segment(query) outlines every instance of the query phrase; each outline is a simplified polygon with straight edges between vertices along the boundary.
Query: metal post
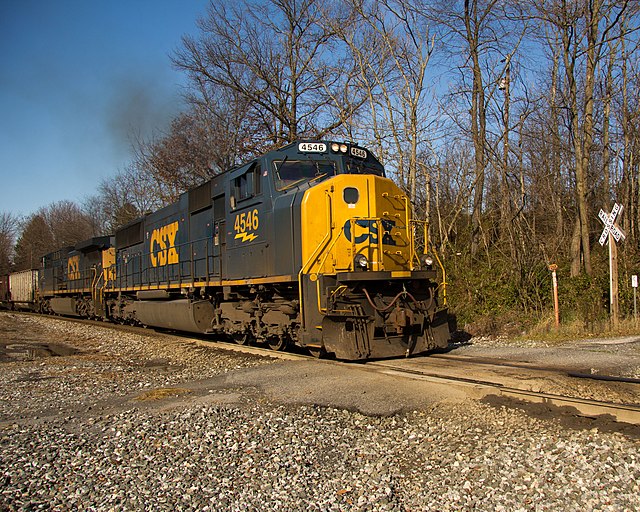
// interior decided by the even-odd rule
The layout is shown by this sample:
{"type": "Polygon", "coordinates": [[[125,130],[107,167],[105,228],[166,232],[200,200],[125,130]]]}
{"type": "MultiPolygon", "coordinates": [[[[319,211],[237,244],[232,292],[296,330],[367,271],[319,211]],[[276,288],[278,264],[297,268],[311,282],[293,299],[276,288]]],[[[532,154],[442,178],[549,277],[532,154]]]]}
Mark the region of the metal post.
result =
{"type": "Polygon", "coordinates": [[[554,299],[554,303],[555,323],[556,328],[559,328],[560,323],[559,310],[558,285],[557,278],[557,274],[556,272],[558,267],[556,264],[552,264],[548,266],[552,273],[553,295],[554,299]]]}
{"type": "Polygon", "coordinates": [[[638,319],[637,314],[637,294],[638,280],[638,276],[636,275],[632,275],[632,286],[634,294],[634,321],[637,328],[638,319]]]}
{"type": "Polygon", "coordinates": [[[616,242],[611,233],[609,235],[609,254],[610,276],[610,299],[611,311],[610,311],[613,329],[619,328],[619,313],[618,290],[618,275],[617,252],[616,242]]]}

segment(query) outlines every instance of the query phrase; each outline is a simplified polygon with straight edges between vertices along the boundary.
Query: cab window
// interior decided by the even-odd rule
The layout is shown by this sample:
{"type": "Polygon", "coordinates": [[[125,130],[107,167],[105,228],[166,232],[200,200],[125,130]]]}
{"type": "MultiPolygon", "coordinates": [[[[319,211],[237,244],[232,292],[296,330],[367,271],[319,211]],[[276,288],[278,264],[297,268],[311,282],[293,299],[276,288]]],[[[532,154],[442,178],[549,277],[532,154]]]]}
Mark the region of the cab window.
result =
{"type": "Polygon", "coordinates": [[[275,186],[278,191],[282,191],[296,185],[309,181],[319,179],[326,176],[330,176],[335,174],[335,163],[329,160],[325,161],[321,160],[282,160],[278,161],[274,161],[274,170],[275,186]]]}

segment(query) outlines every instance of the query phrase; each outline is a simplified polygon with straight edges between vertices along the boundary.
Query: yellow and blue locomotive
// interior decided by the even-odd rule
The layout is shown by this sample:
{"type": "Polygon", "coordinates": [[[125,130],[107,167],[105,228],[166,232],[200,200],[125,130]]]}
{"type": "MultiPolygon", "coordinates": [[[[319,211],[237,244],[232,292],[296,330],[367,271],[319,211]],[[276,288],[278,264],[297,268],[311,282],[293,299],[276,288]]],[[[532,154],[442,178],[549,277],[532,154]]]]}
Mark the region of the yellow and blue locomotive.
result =
{"type": "MultiPolygon", "coordinates": [[[[409,355],[448,345],[449,336],[442,270],[435,270],[430,256],[415,245],[419,233],[425,245],[425,224],[414,220],[408,198],[385,174],[382,164],[367,150],[350,143],[300,141],[270,152],[182,194],[177,202],[141,218],[116,231],[115,238],[101,237],[66,252],[66,285],[43,289],[47,306],[59,313],[102,317],[113,320],[193,332],[226,334],[239,343],[264,343],[279,351],[293,344],[347,361],[409,355]]],[[[45,260],[43,279],[54,277],[45,260]]]]}

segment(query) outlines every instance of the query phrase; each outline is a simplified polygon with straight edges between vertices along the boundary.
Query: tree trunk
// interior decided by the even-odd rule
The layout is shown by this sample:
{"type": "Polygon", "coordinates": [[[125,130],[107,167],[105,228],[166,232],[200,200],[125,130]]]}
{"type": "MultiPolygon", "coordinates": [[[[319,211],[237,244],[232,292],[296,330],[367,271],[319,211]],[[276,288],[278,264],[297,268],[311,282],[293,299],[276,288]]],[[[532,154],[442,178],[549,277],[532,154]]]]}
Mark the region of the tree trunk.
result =
{"type": "Polygon", "coordinates": [[[575,220],[573,232],[571,240],[571,255],[577,254],[578,257],[572,258],[571,265],[571,276],[576,276],[580,274],[581,266],[580,254],[581,236],[581,232],[580,219],[578,215],[575,220]]]}
{"type": "Polygon", "coordinates": [[[471,118],[471,130],[475,156],[475,184],[472,210],[471,255],[476,256],[479,250],[481,234],[481,221],[484,193],[485,171],[486,110],[482,72],[480,63],[478,46],[479,42],[477,11],[477,0],[465,0],[465,11],[464,16],[467,42],[472,63],[473,80],[471,118]]]}
{"type": "Polygon", "coordinates": [[[555,211],[556,223],[556,236],[560,240],[564,233],[564,223],[562,199],[562,192],[561,149],[560,126],[558,113],[559,109],[557,100],[558,90],[558,72],[559,66],[558,57],[558,53],[554,50],[553,55],[552,77],[551,92],[550,110],[552,137],[552,158],[553,186],[553,202],[555,211]]]}

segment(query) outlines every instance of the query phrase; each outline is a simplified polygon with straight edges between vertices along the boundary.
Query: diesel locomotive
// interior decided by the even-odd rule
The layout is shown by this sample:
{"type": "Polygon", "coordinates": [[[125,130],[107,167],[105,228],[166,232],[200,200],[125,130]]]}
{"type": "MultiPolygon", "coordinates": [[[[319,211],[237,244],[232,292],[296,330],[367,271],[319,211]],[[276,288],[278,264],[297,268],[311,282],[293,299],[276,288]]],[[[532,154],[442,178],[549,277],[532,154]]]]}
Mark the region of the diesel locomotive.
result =
{"type": "Polygon", "coordinates": [[[181,195],[175,203],[142,217],[117,230],[115,235],[95,238],[44,256],[39,274],[38,309],[48,312],[201,333],[225,334],[239,344],[266,344],[276,351],[295,344],[315,354],[350,360],[406,356],[448,346],[449,334],[443,267],[429,250],[425,223],[414,219],[408,196],[386,176],[382,165],[368,150],[351,143],[320,141],[297,141],[221,174],[181,195]]]}

